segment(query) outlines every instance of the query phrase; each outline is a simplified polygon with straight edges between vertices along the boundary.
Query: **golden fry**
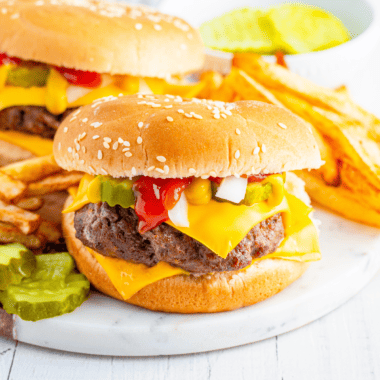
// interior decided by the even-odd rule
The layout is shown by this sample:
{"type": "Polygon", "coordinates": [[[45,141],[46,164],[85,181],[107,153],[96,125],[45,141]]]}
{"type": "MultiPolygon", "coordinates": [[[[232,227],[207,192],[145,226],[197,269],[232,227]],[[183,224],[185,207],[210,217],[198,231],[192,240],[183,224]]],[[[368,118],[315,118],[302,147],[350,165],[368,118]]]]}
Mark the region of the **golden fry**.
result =
{"type": "Polygon", "coordinates": [[[3,222],[9,223],[15,226],[22,232],[25,234],[29,234],[34,232],[40,224],[41,217],[38,215],[22,209],[16,206],[7,204],[1,201],[0,202],[0,221],[3,222]]]}
{"type": "Polygon", "coordinates": [[[10,224],[6,223],[0,222],[0,243],[4,244],[15,243],[19,243],[25,246],[30,249],[36,249],[41,248],[44,242],[41,238],[33,234],[29,235],[22,234],[16,227],[10,224]]]}
{"type": "Polygon", "coordinates": [[[0,171],[0,199],[3,199],[8,202],[13,200],[15,201],[21,198],[25,193],[28,187],[22,182],[14,179],[8,175],[0,171]]]}
{"type": "Polygon", "coordinates": [[[38,229],[37,234],[38,236],[42,235],[46,240],[48,242],[57,242],[62,235],[60,230],[52,223],[47,221],[42,221],[38,229]]]}
{"type": "Polygon", "coordinates": [[[78,184],[83,176],[83,173],[75,172],[66,172],[61,174],[57,174],[46,178],[38,182],[29,184],[26,194],[27,197],[33,197],[55,192],[65,190],[71,186],[78,184]]]}
{"type": "Polygon", "coordinates": [[[31,211],[35,211],[40,209],[43,205],[44,204],[44,200],[40,198],[36,197],[31,197],[33,198],[26,198],[21,200],[16,203],[16,207],[17,206],[25,210],[31,211]]]}
{"type": "Polygon", "coordinates": [[[201,74],[200,78],[202,82],[205,82],[205,85],[202,91],[199,92],[198,97],[201,98],[209,99],[213,99],[213,93],[219,89],[222,84],[224,79],[222,74],[218,72],[214,71],[206,71],[201,74]]]}
{"type": "Polygon", "coordinates": [[[17,180],[27,183],[35,182],[52,174],[62,171],[62,170],[55,161],[53,154],[52,155],[44,156],[30,159],[11,164],[0,168],[0,171],[8,175],[17,180]]]}

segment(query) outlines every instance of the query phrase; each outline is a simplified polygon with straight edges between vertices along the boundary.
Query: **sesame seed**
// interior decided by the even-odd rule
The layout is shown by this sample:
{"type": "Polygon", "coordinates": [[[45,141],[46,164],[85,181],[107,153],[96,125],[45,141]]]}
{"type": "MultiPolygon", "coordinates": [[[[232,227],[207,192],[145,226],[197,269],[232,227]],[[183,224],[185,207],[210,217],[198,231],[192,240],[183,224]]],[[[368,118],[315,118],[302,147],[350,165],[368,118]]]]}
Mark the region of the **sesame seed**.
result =
{"type": "Polygon", "coordinates": [[[192,113],[194,118],[200,120],[204,118],[202,116],[198,114],[192,113]]]}
{"type": "Polygon", "coordinates": [[[185,112],[185,116],[189,118],[192,118],[194,116],[192,114],[186,113],[185,112]]]}
{"type": "Polygon", "coordinates": [[[166,162],[166,158],[163,156],[157,156],[156,159],[161,162],[166,162]]]}
{"type": "Polygon", "coordinates": [[[93,172],[91,173],[95,174],[95,171],[92,166],[89,166],[88,168],[90,172],[93,172]]]}
{"type": "Polygon", "coordinates": [[[82,152],[85,153],[86,153],[86,147],[84,146],[82,146],[82,152]]]}
{"type": "Polygon", "coordinates": [[[163,174],[164,174],[164,170],[160,168],[156,168],[155,170],[160,173],[163,174]]]}
{"type": "Polygon", "coordinates": [[[173,107],[173,105],[166,105],[168,106],[164,106],[164,108],[169,109],[173,107]]]}
{"type": "Polygon", "coordinates": [[[137,23],[136,22],[135,27],[137,30],[141,30],[143,26],[141,23],[137,23]]]}
{"type": "Polygon", "coordinates": [[[236,128],[236,134],[239,135],[241,134],[241,132],[239,128],[236,128]]]}
{"type": "Polygon", "coordinates": [[[227,116],[223,113],[222,112],[221,116],[226,119],[227,116]]]}
{"type": "Polygon", "coordinates": [[[227,115],[232,116],[232,114],[229,109],[227,109],[223,111],[227,114],[227,115]]]}
{"type": "Polygon", "coordinates": [[[211,171],[210,174],[210,176],[215,177],[217,176],[215,171],[211,171]]]}
{"type": "Polygon", "coordinates": [[[147,171],[149,172],[155,169],[155,166],[152,166],[148,168],[147,171]]]}
{"type": "Polygon", "coordinates": [[[157,24],[155,24],[154,27],[154,29],[158,31],[162,30],[162,29],[161,25],[157,24]]]}
{"type": "Polygon", "coordinates": [[[66,133],[67,133],[68,129],[67,127],[64,127],[63,132],[66,133]]]}
{"type": "Polygon", "coordinates": [[[212,107],[209,105],[207,105],[207,108],[210,110],[212,110],[212,107]]]}
{"type": "Polygon", "coordinates": [[[58,145],[58,149],[60,152],[61,148],[61,142],[59,142],[58,145]]]}
{"type": "Polygon", "coordinates": [[[94,140],[98,139],[100,136],[99,135],[95,135],[91,138],[94,140]]]}
{"type": "Polygon", "coordinates": [[[177,112],[179,113],[182,114],[184,113],[184,110],[180,109],[179,108],[177,112]]]}
{"type": "Polygon", "coordinates": [[[101,150],[98,150],[98,155],[97,156],[100,161],[103,157],[103,154],[101,150]]]}
{"type": "Polygon", "coordinates": [[[72,148],[71,147],[67,147],[69,148],[67,149],[70,154],[72,152],[72,148]]]}
{"type": "Polygon", "coordinates": [[[260,147],[256,147],[253,151],[254,156],[255,155],[259,154],[260,150],[260,147]]]}
{"type": "Polygon", "coordinates": [[[214,114],[214,118],[216,119],[220,119],[220,115],[218,114],[214,114]]]}
{"type": "Polygon", "coordinates": [[[122,151],[123,153],[130,150],[130,149],[128,146],[127,148],[123,148],[122,151]]]}
{"type": "Polygon", "coordinates": [[[170,166],[166,165],[165,164],[164,169],[165,174],[168,174],[169,172],[169,167],[170,166]]]}
{"type": "Polygon", "coordinates": [[[263,172],[264,174],[268,174],[269,172],[269,170],[268,169],[264,169],[263,172]]]}
{"type": "Polygon", "coordinates": [[[103,146],[107,149],[110,149],[110,147],[109,143],[105,142],[103,142],[103,146]]]}
{"type": "Polygon", "coordinates": [[[130,152],[126,152],[125,155],[127,157],[131,157],[132,155],[132,153],[130,152]]]}
{"type": "Polygon", "coordinates": [[[164,101],[165,102],[170,102],[170,99],[169,98],[165,98],[164,101]]]}
{"type": "Polygon", "coordinates": [[[196,172],[196,170],[194,168],[190,168],[189,171],[190,174],[195,174],[196,172]]]}
{"type": "Polygon", "coordinates": [[[123,144],[123,140],[120,136],[118,139],[118,142],[121,144],[123,144]]]}
{"type": "Polygon", "coordinates": [[[262,144],[262,145],[261,149],[264,154],[266,152],[266,148],[265,144],[262,144]]]}
{"type": "MultiPolygon", "coordinates": [[[[97,128],[101,126],[103,124],[100,122],[94,122],[90,124],[92,127],[97,128]]],[[[86,119],[81,120],[83,121],[86,119]]]]}
{"type": "Polygon", "coordinates": [[[143,123],[141,120],[138,124],[138,128],[142,128],[143,127],[143,123]]]}
{"type": "Polygon", "coordinates": [[[171,117],[169,116],[168,115],[166,119],[170,122],[173,122],[175,120],[171,117]]]}
{"type": "Polygon", "coordinates": [[[137,94],[137,98],[141,99],[142,97],[143,99],[143,95],[141,94],[137,94]]]}
{"type": "Polygon", "coordinates": [[[1,13],[3,14],[7,14],[8,11],[7,8],[2,8],[1,13]]]}
{"type": "Polygon", "coordinates": [[[132,167],[131,172],[133,176],[134,174],[134,177],[137,173],[136,169],[134,168],[136,167],[132,167]]]}
{"type": "Polygon", "coordinates": [[[279,121],[278,126],[279,126],[284,129],[287,129],[287,126],[284,124],[280,122],[279,121]]]}
{"type": "Polygon", "coordinates": [[[123,141],[123,145],[126,146],[130,147],[128,146],[130,146],[130,142],[128,141],[123,141]]]}
{"type": "Polygon", "coordinates": [[[106,175],[108,175],[108,172],[103,168],[101,168],[101,172],[106,175]]]}
{"type": "Polygon", "coordinates": [[[148,103],[144,100],[136,103],[139,105],[146,104],[148,103]]]}
{"type": "Polygon", "coordinates": [[[14,14],[9,18],[14,19],[18,19],[20,15],[19,13],[16,13],[14,14]]]}
{"type": "Polygon", "coordinates": [[[82,165],[86,162],[82,159],[82,160],[79,161],[79,164],[82,165]]]}
{"type": "Polygon", "coordinates": [[[113,145],[112,148],[113,150],[117,150],[118,148],[118,146],[119,144],[117,140],[113,145]]]}
{"type": "Polygon", "coordinates": [[[170,94],[166,94],[165,96],[171,99],[174,99],[175,97],[175,96],[170,94]]]}
{"type": "Polygon", "coordinates": [[[137,139],[137,144],[141,144],[142,143],[142,139],[139,135],[137,139]]]}
{"type": "Polygon", "coordinates": [[[84,122],[84,123],[88,121],[88,118],[84,118],[83,117],[82,122],[84,122]]]}
{"type": "Polygon", "coordinates": [[[235,153],[234,157],[236,158],[234,159],[239,159],[240,155],[240,151],[238,149],[235,153]]]}
{"type": "Polygon", "coordinates": [[[80,146],[77,142],[75,145],[77,151],[81,150],[80,149],[80,146]]]}
{"type": "Polygon", "coordinates": [[[78,118],[74,116],[74,117],[69,120],[69,122],[72,122],[76,119],[78,118]]]}
{"type": "Polygon", "coordinates": [[[103,140],[108,143],[109,143],[113,140],[112,139],[108,137],[104,137],[103,140]]]}

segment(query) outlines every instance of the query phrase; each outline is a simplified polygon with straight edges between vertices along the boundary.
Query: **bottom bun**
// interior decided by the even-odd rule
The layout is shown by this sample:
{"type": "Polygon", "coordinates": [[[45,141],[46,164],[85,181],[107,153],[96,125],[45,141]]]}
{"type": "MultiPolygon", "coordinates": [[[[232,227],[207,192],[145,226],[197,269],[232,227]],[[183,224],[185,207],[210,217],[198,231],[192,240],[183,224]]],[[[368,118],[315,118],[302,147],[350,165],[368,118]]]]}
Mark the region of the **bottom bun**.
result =
{"type": "MultiPolygon", "coordinates": [[[[264,300],[278,293],[300,277],[306,270],[309,264],[300,262],[277,259],[266,259],[257,261],[245,270],[216,273],[199,276],[177,275],[160,280],[143,288],[128,300],[124,300],[112,283],[105,271],[82,242],[75,238],[74,219],[74,213],[64,214],[62,223],[68,249],[75,260],[79,269],[99,291],[117,299],[152,310],[179,313],[203,313],[233,310],[244,306],[248,306],[264,300]]],[[[70,196],[66,202],[67,207],[72,201],[70,196]]]]}
{"type": "Polygon", "coordinates": [[[380,213],[370,207],[366,207],[355,199],[361,196],[359,193],[355,194],[351,191],[343,187],[336,187],[327,185],[324,180],[312,172],[305,171],[301,171],[296,174],[305,181],[306,186],[306,190],[312,199],[321,205],[336,212],[341,215],[354,221],[380,228],[380,213]]]}

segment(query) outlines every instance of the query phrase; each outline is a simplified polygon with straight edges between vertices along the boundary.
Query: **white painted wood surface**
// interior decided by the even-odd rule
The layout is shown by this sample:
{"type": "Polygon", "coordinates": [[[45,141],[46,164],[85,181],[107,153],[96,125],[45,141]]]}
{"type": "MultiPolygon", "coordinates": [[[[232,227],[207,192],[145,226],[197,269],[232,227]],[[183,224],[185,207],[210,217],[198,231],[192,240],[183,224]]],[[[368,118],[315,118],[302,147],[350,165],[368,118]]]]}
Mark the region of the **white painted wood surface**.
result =
{"type": "MultiPolygon", "coordinates": [[[[200,379],[223,380],[227,379],[272,380],[380,380],[380,271],[367,287],[345,304],[326,316],[295,331],[264,341],[240,347],[201,354],[165,357],[145,358],[118,358],[81,355],[48,350],[10,341],[0,338],[0,380],[98,380],[137,380],[156,379],[175,380],[200,379]]],[[[367,65],[349,84],[353,97],[371,111],[380,114],[380,46],[367,65]]]]}

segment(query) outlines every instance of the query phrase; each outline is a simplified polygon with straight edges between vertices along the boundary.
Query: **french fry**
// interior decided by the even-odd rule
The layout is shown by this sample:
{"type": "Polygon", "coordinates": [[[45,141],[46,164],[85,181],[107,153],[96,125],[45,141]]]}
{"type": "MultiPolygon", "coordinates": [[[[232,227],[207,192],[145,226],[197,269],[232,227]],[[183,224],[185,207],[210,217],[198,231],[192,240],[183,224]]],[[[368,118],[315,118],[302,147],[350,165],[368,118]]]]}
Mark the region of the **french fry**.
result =
{"type": "Polygon", "coordinates": [[[200,98],[211,99],[213,98],[213,93],[219,89],[222,84],[224,79],[222,74],[218,72],[214,71],[206,71],[201,74],[200,78],[202,82],[205,82],[205,85],[203,89],[199,93],[197,96],[200,98]]]}
{"type": "Polygon", "coordinates": [[[38,229],[37,234],[38,236],[42,235],[46,240],[48,242],[57,242],[62,236],[62,235],[59,229],[52,223],[46,220],[42,221],[38,229]]]}
{"type": "Polygon", "coordinates": [[[6,223],[0,222],[0,243],[4,244],[15,243],[19,243],[25,246],[30,249],[37,249],[41,248],[44,242],[41,238],[33,234],[29,235],[26,235],[22,233],[14,226],[10,224],[6,223]]]}
{"type": "Polygon", "coordinates": [[[22,199],[16,203],[16,207],[17,206],[25,210],[32,211],[36,211],[40,209],[43,205],[44,204],[44,200],[40,198],[36,197],[30,197],[32,198],[28,198],[22,199]]]}
{"type": "Polygon", "coordinates": [[[52,155],[44,156],[30,159],[14,163],[0,168],[1,172],[6,174],[17,180],[27,183],[35,182],[52,174],[62,171],[62,170],[55,161],[53,154],[52,155]]]}
{"type": "Polygon", "coordinates": [[[65,190],[71,186],[78,184],[83,176],[83,173],[75,172],[64,172],[64,173],[51,176],[44,179],[38,182],[33,183],[29,184],[26,194],[27,197],[33,197],[51,193],[59,191],[65,190]]]}
{"type": "Polygon", "coordinates": [[[8,175],[4,173],[0,172],[0,199],[4,199],[6,201],[14,201],[18,200],[26,193],[27,187],[23,182],[14,179],[8,175]]]}
{"type": "Polygon", "coordinates": [[[24,210],[16,206],[7,204],[1,201],[0,202],[0,221],[3,222],[9,223],[15,226],[22,232],[25,234],[29,234],[34,232],[39,227],[41,218],[39,215],[24,210]]]}

